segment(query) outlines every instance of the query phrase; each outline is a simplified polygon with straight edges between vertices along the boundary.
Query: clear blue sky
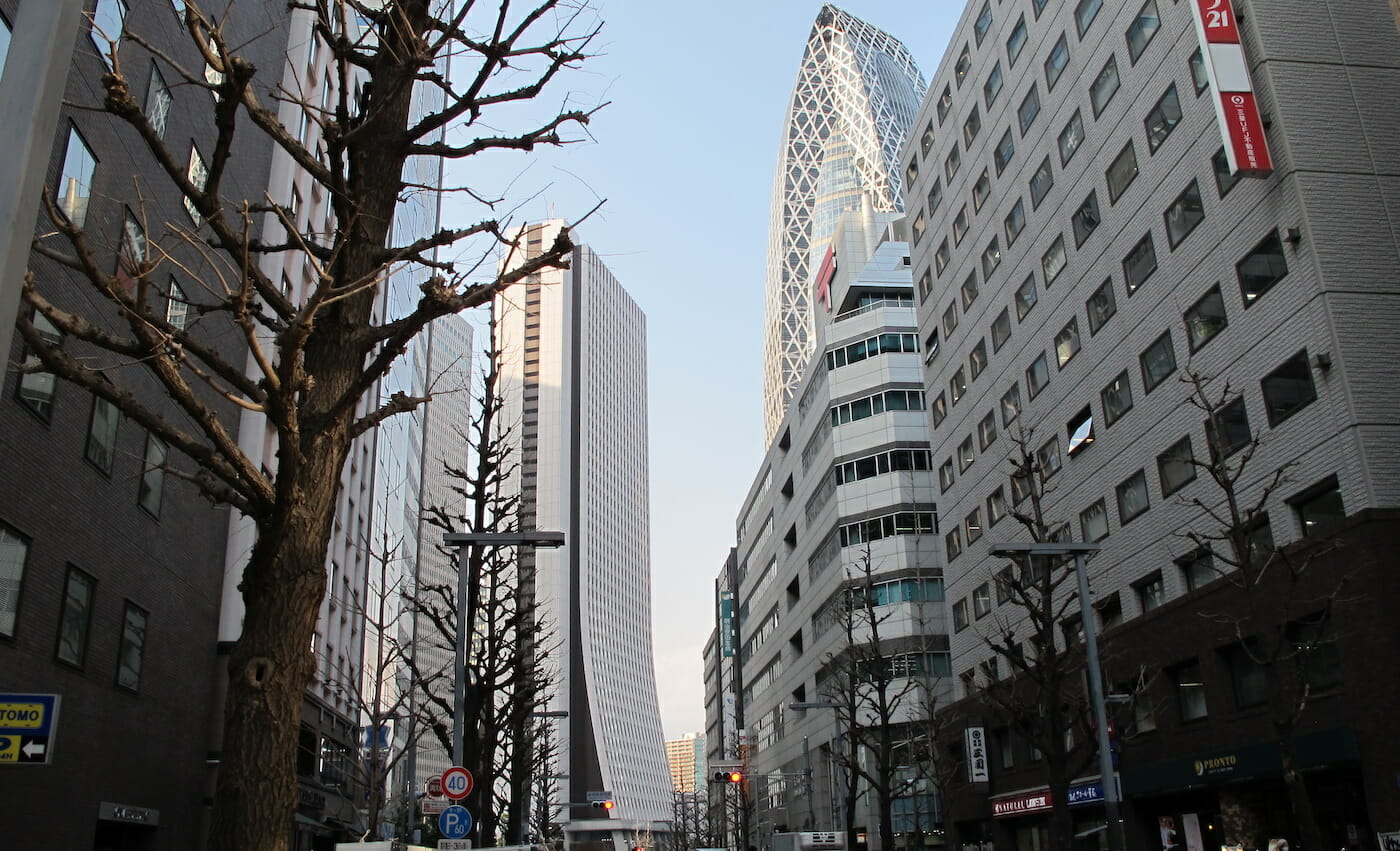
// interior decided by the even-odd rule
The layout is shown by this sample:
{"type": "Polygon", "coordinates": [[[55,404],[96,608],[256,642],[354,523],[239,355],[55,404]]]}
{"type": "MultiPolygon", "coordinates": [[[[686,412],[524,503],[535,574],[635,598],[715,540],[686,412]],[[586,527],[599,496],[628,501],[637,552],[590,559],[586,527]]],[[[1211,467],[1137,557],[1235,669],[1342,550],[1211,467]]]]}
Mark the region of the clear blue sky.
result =
{"type": "MultiPolygon", "coordinates": [[[[600,254],[648,317],[653,615],[656,664],[665,736],[704,730],[702,650],[713,625],[713,581],[734,541],[735,517],[763,455],[761,392],[763,295],[769,210],[782,121],[807,36],[822,4],[816,0],[708,0],[594,0],[605,25],[593,58],[545,99],[552,108],[568,91],[571,107],[610,102],[592,121],[590,142],[535,156],[511,188],[513,197],[540,191],[517,211],[520,218],[577,218],[603,198],[607,204],[575,234],[600,254]]],[[[964,4],[961,0],[850,0],[836,5],[903,40],[927,78],[936,70],[964,4]]]]}

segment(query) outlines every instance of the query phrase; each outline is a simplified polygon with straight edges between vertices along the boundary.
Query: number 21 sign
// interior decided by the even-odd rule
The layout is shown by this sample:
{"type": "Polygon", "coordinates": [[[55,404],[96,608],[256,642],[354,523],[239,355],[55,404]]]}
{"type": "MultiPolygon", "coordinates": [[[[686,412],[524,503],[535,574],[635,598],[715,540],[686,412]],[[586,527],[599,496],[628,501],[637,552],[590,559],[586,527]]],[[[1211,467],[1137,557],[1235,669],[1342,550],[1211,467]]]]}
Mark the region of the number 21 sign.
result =
{"type": "Polygon", "coordinates": [[[1214,104],[1230,171],[1236,174],[1263,176],[1272,172],[1272,164],[1237,22],[1230,0],[1192,0],[1192,9],[1207,77],[1214,96],[1214,104]]]}

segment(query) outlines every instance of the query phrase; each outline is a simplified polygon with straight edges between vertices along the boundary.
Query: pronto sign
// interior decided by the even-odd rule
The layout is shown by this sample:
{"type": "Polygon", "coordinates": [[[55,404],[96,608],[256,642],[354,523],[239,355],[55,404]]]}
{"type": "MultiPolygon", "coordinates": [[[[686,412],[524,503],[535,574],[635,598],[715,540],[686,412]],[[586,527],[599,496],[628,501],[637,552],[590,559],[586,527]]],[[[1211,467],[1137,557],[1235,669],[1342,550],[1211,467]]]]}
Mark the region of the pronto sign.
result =
{"type": "Polygon", "coordinates": [[[1213,101],[1231,173],[1261,176],[1269,174],[1273,167],[1264,132],[1262,119],[1255,96],[1237,21],[1230,0],[1190,0],[1207,78],[1213,94],[1213,101]]]}
{"type": "Polygon", "coordinates": [[[51,761],[52,746],[56,731],[60,697],[56,695],[0,693],[0,764],[47,764],[51,761]]]}

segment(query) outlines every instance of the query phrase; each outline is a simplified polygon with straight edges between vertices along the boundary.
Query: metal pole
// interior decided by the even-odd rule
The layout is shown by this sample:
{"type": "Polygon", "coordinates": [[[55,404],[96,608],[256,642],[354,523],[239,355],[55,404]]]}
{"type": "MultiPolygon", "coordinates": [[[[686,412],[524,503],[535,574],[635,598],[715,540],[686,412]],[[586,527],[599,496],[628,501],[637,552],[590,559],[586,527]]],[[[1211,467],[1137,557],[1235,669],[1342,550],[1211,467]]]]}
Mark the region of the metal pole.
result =
{"type": "Polygon", "coordinates": [[[84,0],[36,0],[20,4],[0,84],[0,110],[6,117],[0,124],[0,149],[6,152],[7,167],[0,170],[0,222],[7,223],[0,230],[0,366],[8,361],[22,284],[27,265],[65,87],[73,60],[74,45],[83,19],[84,0]]]}
{"type": "Polygon", "coordinates": [[[466,622],[466,605],[468,590],[469,563],[471,548],[471,543],[462,543],[458,550],[458,575],[456,608],[455,665],[455,681],[453,711],[453,765],[463,766],[465,741],[464,708],[466,693],[466,651],[469,626],[466,622]]]}
{"type": "Polygon", "coordinates": [[[1113,769],[1108,728],[1105,694],[1100,666],[1096,632],[1093,620],[1093,610],[1090,598],[1090,588],[1083,553],[1076,552],[1074,556],[1082,625],[1085,641],[1090,693],[1096,725],[1099,768],[1104,801],[1110,851],[1124,850],[1121,816],[1121,802],[1113,769]]]}
{"type": "Polygon", "coordinates": [[[813,797],[814,791],[813,772],[808,735],[803,735],[803,748],[805,787],[808,809],[808,818],[807,822],[809,830],[816,830],[815,808],[813,797]]]}

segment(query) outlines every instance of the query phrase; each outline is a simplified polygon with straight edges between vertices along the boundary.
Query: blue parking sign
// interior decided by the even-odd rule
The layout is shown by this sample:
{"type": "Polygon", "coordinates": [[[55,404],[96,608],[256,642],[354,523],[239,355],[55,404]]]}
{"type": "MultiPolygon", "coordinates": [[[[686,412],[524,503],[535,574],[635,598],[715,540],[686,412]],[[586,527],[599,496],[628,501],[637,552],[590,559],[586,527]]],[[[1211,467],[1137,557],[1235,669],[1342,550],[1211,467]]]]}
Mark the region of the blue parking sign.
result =
{"type": "Polygon", "coordinates": [[[453,805],[446,808],[439,816],[438,823],[439,831],[444,838],[453,839],[461,839],[466,837],[472,826],[473,820],[468,810],[459,805],[453,805]]]}

